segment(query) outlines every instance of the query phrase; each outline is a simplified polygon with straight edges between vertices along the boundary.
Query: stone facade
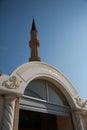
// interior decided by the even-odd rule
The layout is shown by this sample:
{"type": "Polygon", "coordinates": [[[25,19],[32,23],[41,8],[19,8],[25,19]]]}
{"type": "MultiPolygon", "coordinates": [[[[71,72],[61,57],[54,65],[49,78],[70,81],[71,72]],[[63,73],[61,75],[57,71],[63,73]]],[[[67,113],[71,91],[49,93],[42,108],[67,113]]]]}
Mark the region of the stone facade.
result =
{"type": "MultiPolygon", "coordinates": [[[[47,64],[40,62],[29,62],[31,63],[26,63],[17,68],[12,74],[7,76],[5,75],[1,75],[0,78],[0,130],[16,130],[18,129],[19,111],[19,104],[20,104],[19,100],[23,94],[27,86],[33,79],[41,77],[42,79],[46,79],[56,85],[64,95],[66,98],[70,106],[71,111],[72,115],[70,120],[68,117],[66,121],[67,127],[68,130],[71,126],[70,123],[68,124],[67,122],[71,122],[72,119],[73,122],[73,124],[74,130],[86,130],[87,128],[87,103],[86,101],[81,99],[76,91],[72,85],[63,74],[62,74],[57,70],[51,66],[47,64]],[[61,87],[56,84],[60,83],[61,85],[61,87]]],[[[60,130],[65,130],[61,128],[61,123],[61,121],[59,125],[60,126],[60,130]]],[[[62,123],[64,123],[64,121],[61,117],[57,117],[62,119],[59,120],[63,121],[62,123]]]]}

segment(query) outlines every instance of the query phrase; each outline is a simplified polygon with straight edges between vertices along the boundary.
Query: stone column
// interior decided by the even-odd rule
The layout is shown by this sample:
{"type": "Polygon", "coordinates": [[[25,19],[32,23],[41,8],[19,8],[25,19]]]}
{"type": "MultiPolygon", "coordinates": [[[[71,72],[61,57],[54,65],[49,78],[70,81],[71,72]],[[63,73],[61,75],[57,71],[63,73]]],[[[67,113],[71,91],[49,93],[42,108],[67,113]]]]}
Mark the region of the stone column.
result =
{"type": "Polygon", "coordinates": [[[4,109],[3,121],[2,126],[2,130],[13,130],[14,116],[15,106],[15,102],[17,98],[16,99],[16,95],[9,95],[11,94],[7,95],[4,97],[5,102],[4,109]]]}
{"type": "Polygon", "coordinates": [[[76,119],[77,123],[78,130],[84,130],[83,124],[82,120],[81,113],[80,111],[76,111],[75,114],[76,119]]]}
{"type": "Polygon", "coordinates": [[[3,112],[4,104],[4,100],[2,95],[0,95],[0,130],[2,129],[2,122],[3,112]]]}

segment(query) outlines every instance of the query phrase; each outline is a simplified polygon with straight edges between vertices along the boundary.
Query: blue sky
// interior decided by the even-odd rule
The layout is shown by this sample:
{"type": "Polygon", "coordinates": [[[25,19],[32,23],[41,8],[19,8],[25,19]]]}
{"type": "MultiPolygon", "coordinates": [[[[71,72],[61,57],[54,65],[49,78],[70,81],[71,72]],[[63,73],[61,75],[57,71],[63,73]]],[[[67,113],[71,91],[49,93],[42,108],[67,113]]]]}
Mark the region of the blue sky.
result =
{"type": "Polygon", "coordinates": [[[9,74],[15,69],[22,64],[28,61],[28,60],[30,56],[30,50],[28,44],[28,43],[30,39],[30,31],[33,17],[33,15],[35,20],[37,29],[38,31],[38,35],[40,43],[40,47],[39,52],[41,58],[43,62],[50,64],[55,67],[67,77],[73,85],[79,94],[82,98],[87,99],[87,0],[0,0],[0,72],[7,74],[9,74]]]}

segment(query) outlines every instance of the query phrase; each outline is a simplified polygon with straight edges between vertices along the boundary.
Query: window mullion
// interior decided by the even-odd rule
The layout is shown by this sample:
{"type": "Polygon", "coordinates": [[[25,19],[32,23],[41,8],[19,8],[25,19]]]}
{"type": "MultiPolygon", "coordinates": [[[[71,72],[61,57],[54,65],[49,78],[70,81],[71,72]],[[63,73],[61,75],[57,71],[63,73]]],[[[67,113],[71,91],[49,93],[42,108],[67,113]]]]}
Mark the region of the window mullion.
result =
{"type": "Polygon", "coordinates": [[[48,103],[49,101],[49,96],[48,87],[48,83],[49,82],[45,81],[46,91],[46,95],[48,103]]]}

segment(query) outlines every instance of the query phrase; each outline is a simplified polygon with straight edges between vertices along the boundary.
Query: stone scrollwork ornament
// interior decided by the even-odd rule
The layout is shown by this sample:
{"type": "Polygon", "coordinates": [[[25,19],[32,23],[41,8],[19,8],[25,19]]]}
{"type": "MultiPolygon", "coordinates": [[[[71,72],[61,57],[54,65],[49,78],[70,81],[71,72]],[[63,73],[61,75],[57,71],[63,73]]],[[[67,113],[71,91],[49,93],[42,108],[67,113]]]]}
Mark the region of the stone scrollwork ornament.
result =
{"type": "Polygon", "coordinates": [[[20,83],[23,81],[19,81],[16,76],[13,76],[8,79],[10,80],[6,80],[2,82],[2,86],[4,86],[11,89],[15,89],[19,87],[20,87],[20,83]]]}
{"type": "Polygon", "coordinates": [[[81,107],[86,107],[87,106],[87,102],[83,100],[78,96],[75,98],[77,104],[81,107]]]}

